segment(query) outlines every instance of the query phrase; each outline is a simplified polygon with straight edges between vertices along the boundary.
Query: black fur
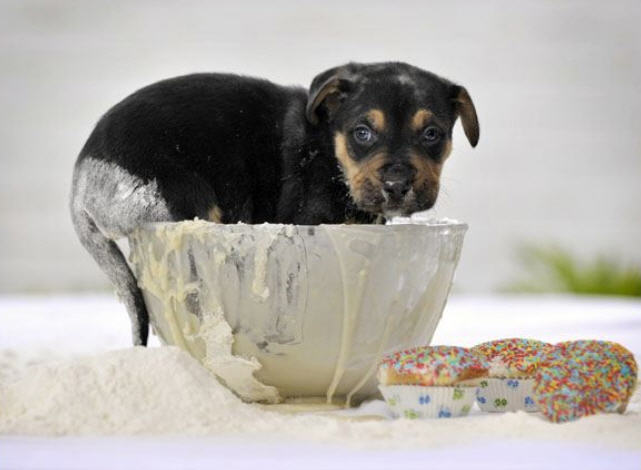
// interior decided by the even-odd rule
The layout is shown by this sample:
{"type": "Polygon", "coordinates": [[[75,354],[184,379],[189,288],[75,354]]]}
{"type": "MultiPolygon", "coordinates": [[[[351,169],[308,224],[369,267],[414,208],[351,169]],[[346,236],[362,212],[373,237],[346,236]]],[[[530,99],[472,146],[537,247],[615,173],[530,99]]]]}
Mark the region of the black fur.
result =
{"type": "Polygon", "coordinates": [[[156,180],[174,220],[199,218],[206,219],[208,211],[216,204],[221,209],[224,223],[260,223],[267,222],[304,224],[339,223],[355,217],[364,222],[373,221],[373,216],[358,211],[349,199],[347,189],[340,176],[340,171],[329,147],[332,141],[324,136],[327,129],[309,124],[305,119],[306,89],[279,86],[264,80],[233,75],[211,73],[190,75],[162,81],[144,88],[124,99],[102,117],[81,152],[79,159],[89,157],[115,163],[145,181],[156,180]]]}

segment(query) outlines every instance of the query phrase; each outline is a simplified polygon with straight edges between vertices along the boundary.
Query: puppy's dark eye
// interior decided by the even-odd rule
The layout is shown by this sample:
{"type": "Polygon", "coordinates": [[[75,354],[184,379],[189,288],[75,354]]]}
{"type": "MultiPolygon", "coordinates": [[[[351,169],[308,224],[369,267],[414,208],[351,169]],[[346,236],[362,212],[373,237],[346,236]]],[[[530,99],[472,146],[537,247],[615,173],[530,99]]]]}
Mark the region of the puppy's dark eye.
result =
{"type": "Polygon", "coordinates": [[[441,139],[442,135],[441,131],[437,127],[431,126],[424,131],[421,137],[422,142],[427,145],[432,145],[436,143],[441,139]]]}
{"type": "Polygon", "coordinates": [[[368,126],[361,124],[356,127],[353,132],[354,139],[361,144],[367,145],[373,143],[375,139],[375,134],[368,126]]]}

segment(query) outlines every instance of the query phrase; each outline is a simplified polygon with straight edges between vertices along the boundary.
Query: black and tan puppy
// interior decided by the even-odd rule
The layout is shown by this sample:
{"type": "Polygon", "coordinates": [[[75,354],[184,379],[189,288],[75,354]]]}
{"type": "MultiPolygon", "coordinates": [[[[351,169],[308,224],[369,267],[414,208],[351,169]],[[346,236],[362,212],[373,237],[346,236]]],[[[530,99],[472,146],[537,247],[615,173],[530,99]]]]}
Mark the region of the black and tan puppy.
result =
{"type": "Polygon", "coordinates": [[[325,71],[314,79],[309,90],[279,86],[264,80],[224,74],[196,74],[162,81],[137,91],[116,105],[101,118],[81,152],[75,165],[71,202],[72,219],[79,238],[113,283],[131,318],[134,344],[146,344],[148,332],[148,315],[135,278],[114,240],[126,236],[142,223],[200,218],[222,223],[260,223],[265,222],[303,224],[340,223],[372,223],[382,218],[429,209],[436,202],[442,166],[451,149],[452,127],[459,116],[471,145],[477,145],[479,129],[475,108],[465,88],[410,65],[399,63],[359,64],[352,63],[325,71]]]}

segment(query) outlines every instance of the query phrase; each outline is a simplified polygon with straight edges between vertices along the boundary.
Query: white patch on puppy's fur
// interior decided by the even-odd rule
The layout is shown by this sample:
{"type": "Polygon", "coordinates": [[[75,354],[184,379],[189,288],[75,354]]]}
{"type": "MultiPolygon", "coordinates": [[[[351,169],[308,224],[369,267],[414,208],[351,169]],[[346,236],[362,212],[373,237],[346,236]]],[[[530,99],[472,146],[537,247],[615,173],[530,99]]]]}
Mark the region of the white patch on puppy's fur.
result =
{"type": "Polygon", "coordinates": [[[147,222],[170,220],[170,214],[165,202],[161,197],[155,179],[146,183],[140,178],[131,174],[116,164],[90,158],[86,158],[79,163],[75,170],[72,199],[72,210],[79,209],[85,211],[107,237],[113,240],[126,236],[137,227],[147,222]]]}

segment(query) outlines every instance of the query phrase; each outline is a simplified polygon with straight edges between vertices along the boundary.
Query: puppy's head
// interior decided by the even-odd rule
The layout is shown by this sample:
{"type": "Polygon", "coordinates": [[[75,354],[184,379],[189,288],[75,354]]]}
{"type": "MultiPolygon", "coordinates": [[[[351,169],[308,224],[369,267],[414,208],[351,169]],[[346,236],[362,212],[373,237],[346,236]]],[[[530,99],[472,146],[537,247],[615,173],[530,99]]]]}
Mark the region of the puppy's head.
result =
{"type": "Polygon", "coordinates": [[[443,164],[450,152],[452,129],[457,118],[461,118],[465,134],[473,147],[479,140],[479,125],[472,100],[465,89],[433,74],[403,63],[382,63],[378,64],[351,64],[331,69],[317,76],[312,82],[306,110],[307,118],[313,125],[327,125],[332,135],[335,154],[355,204],[363,211],[387,216],[406,215],[431,208],[436,201],[439,189],[439,180],[443,164]]]}

